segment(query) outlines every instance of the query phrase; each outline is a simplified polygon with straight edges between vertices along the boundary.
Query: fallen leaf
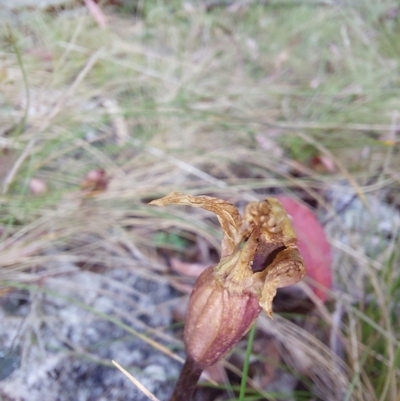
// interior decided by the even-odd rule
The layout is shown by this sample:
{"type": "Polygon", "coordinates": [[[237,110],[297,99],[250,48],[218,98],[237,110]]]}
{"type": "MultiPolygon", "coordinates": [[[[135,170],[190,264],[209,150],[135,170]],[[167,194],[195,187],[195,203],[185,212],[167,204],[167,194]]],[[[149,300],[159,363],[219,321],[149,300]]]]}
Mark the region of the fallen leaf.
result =
{"type": "MultiPolygon", "coordinates": [[[[327,239],[323,228],[312,211],[306,206],[292,198],[285,196],[278,196],[278,198],[292,219],[293,228],[296,233],[298,241],[298,248],[304,260],[308,277],[315,281],[321,286],[329,290],[332,286],[332,273],[331,269],[332,261],[332,254],[330,245],[327,239]]],[[[320,288],[314,287],[313,289],[316,295],[324,302],[327,298],[327,292],[320,288]]]]}

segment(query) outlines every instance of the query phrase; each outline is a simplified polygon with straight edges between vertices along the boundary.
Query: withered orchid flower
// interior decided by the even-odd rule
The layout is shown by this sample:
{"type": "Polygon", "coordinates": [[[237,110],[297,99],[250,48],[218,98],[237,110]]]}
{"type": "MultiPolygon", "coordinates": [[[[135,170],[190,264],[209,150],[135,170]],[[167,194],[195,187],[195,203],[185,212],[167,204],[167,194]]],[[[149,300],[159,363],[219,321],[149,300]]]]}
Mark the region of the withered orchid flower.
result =
{"type": "MultiPolygon", "coordinates": [[[[184,333],[184,340],[188,357],[194,364],[198,371],[217,362],[234,347],[237,342],[247,333],[262,309],[272,318],[272,302],[278,288],[298,283],[305,276],[305,267],[297,247],[297,240],[289,217],[280,202],[274,198],[269,198],[259,202],[251,202],[246,206],[242,217],[233,204],[217,198],[206,196],[189,196],[176,191],[149,204],[161,206],[172,204],[186,205],[207,210],[216,214],[223,230],[221,249],[221,258],[219,263],[204,270],[195,283],[190,299],[184,333]]],[[[172,400],[179,400],[177,387],[187,386],[180,377],[172,400]]]]}
{"type": "Polygon", "coordinates": [[[221,261],[215,266],[210,266],[199,276],[192,292],[185,326],[184,339],[188,354],[203,368],[213,364],[229,351],[247,332],[262,309],[272,317],[272,302],[278,288],[295,284],[305,276],[305,268],[296,244],[297,240],[289,217],[279,201],[273,198],[247,204],[242,217],[236,207],[227,201],[207,196],[191,196],[175,192],[149,204],[161,206],[172,204],[188,205],[210,211],[216,214],[224,232],[221,248],[221,261]]]}

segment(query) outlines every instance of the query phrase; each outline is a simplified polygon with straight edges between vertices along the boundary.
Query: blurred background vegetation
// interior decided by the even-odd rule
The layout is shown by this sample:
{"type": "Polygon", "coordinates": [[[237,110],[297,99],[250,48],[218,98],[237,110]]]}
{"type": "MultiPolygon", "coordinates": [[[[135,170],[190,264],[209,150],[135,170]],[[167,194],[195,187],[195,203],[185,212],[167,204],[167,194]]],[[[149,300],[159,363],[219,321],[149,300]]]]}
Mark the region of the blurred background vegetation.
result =
{"type": "MultiPolygon", "coordinates": [[[[191,263],[206,263],[214,260],[219,248],[220,230],[207,212],[148,208],[145,203],[171,191],[218,196],[237,204],[275,194],[285,194],[311,206],[324,224],[335,255],[332,269],[335,281],[327,302],[301,316],[278,316],[275,337],[284,348],[298,349],[303,366],[281,358],[276,367],[290,372],[302,383],[289,396],[281,394],[282,386],[267,395],[261,384],[250,380],[246,399],[397,401],[400,397],[400,279],[399,266],[400,150],[400,7],[395,0],[265,1],[260,0],[208,1],[155,0],[65,1],[6,3],[1,7],[0,84],[0,293],[5,300],[18,288],[30,293],[46,290],[46,278],[61,274],[57,268],[66,260],[95,274],[136,261],[146,265],[148,280],[165,280],[180,293],[176,272],[170,270],[172,257],[191,263]],[[336,379],[344,394],[329,395],[331,385],[336,379]],[[332,336],[340,340],[342,352],[332,348],[332,336]],[[313,363],[321,369],[321,377],[311,369],[313,363]]],[[[204,385],[223,390],[198,395],[199,399],[232,399],[237,394],[233,385],[204,385]]],[[[180,339],[170,324],[162,329],[180,339]]]]}

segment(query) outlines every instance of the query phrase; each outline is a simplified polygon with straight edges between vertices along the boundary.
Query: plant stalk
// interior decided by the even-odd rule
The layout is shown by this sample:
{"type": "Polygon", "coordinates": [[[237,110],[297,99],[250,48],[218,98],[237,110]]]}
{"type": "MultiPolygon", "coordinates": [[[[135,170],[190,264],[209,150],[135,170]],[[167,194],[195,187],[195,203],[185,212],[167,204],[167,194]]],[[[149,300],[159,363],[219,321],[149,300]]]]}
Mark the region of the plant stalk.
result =
{"type": "Polygon", "coordinates": [[[172,395],[169,401],[190,401],[192,395],[195,389],[203,369],[199,368],[194,360],[188,356],[185,361],[176,384],[172,395]]]}

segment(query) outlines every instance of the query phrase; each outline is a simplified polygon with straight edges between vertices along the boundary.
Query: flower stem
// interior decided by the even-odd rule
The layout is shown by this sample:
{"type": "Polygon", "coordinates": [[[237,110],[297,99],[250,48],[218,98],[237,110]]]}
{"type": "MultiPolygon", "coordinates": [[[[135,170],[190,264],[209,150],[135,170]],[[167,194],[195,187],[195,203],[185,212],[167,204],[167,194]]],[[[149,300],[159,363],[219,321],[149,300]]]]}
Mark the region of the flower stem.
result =
{"type": "Polygon", "coordinates": [[[195,389],[203,369],[199,368],[194,360],[188,356],[183,366],[176,384],[172,395],[169,401],[190,401],[192,395],[195,389]]]}

